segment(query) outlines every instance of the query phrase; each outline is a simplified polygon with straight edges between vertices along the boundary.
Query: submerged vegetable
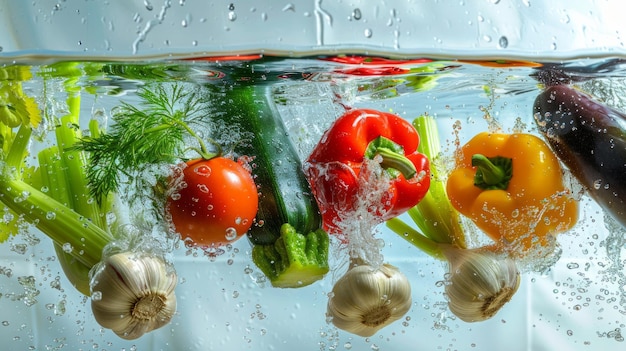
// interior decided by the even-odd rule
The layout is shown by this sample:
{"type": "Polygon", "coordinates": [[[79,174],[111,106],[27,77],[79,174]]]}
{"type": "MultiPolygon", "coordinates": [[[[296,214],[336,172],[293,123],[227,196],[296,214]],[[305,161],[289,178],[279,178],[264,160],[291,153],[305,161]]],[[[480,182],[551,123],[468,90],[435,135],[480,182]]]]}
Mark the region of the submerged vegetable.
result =
{"type": "Polygon", "coordinates": [[[490,237],[506,248],[519,253],[526,252],[530,249],[549,245],[556,234],[566,231],[574,226],[578,217],[578,204],[563,184],[563,172],[558,161],[548,146],[538,137],[528,134],[508,134],[483,132],[474,137],[459,150],[456,169],[451,172],[447,181],[447,193],[454,207],[462,214],[468,217],[483,231],[490,237]]]}
{"type": "Polygon", "coordinates": [[[196,159],[187,162],[182,170],[182,181],[177,181],[170,186],[176,188],[168,199],[167,208],[176,231],[180,233],[183,239],[190,239],[193,244],[202,247],[220,246],[233,242],[246,233],[251,227],[258,208],[258,196],[256,186],[249,171],[233,160],[222,157],[216,157],[209,159],[196,159]]]}
{"type": "Polygon", "coordinates": [[[387,221],[387,226],[401,237],[432,257],[446,262],[448,266],[445,289],[450,311],[462,320],[469,322],[483,321],[495,315],[512,297],[519,287],[520,275],[516,262],[508,256],[494,252],[492,247],[467,249],[464,231],[460,223],[460,217],[447,197],[445,185],[446,181],[445,176],[438,171],[441,166],[439,138],[436,119],[428,116],[420,116],[413,123],[423,138],[419,150],[431,159],[431,173],[433,177],[429,191],[422,201],[407,211],[410,217],[416,225],[419,231],[396,217],[387,221]]]}
{"type": "Polygon", "coordinates": [[[521,281],[520,273],[516,263],[510,258],[486,249],[462,249],[452,247],[442,250],[449,263],[449,275],[446,279],[445,291],[448,299],[448,305],[451,312],[464,321],[469,322],[483,321],[494,316],[505,304],[509,302],[518,289],[521,281]]]}
{"type": "Polygon", "coordinates": [[[286,222],[280,229],[280,236],[273,244],[259,245],[254,245],[252,252],[252,260],[270,280],[273,287],[291,288],[307,286],[323,278],[329,269],[328,260],[329,239],[327,233],[320,229],[306,235],[296,232],[295,228],[286,222]]]}
{"type": "Polygon", "coordinates": [[[567,85],[555,85],[547,88],[536,97],[533,110],[537,126],[556,154],[571,171],[574,176],[587,188],[589,195],[615,219],[626,228],[626,114],[596,101],[590,96],[567,85]]]}
{"type": "Polygon", "coordinates": [[[253,175],[259,191],[259,206],[256,222],[249,230],[248,237],[253,245],[252,258],[254,262],[270,280],[273,286],[284,288],[300,288],[321,279],[328,270],[328,255],[329,243],[328,234],[321,229],[321,215],[302,170],[302,164],[272,100],[271,89],[262,86],[258,87],[236,84],[223,90],[213,89],[208,96],[222,120],[239,127],[252,135],[251,139],[238,144],[239,152],[250,156],[253,175]]]}
{"type": "Polygon", "coordinates": [[[358,177],[366,159],[377,159],[385,171],[380,177],[380,183],[388,186],[380,203],[364,205],[381,223],[404,212],[419,202],[425,195],[430,183],[429,163],[427,158],[417,150],[420,139],[414,127],[408,122],[397,115],[368,109],[357,109],[349,111],[335,121],[331,128],[327,130],[306,161],[305,171],[322,213],[325,228],[331,233],[339,235],[345,241],[342,225],[342,221],[356,220],[355,214],[362,209],[359,203],[360,193],[373,191],[373,189],[363,189],[358,177]]]}
{"type": "Polygon", "coordinates": [[[177,276],[174,270],[168,267],[159,256],[136,254],[129,252],[121,252],[106,258],[102,265],[95,270],[92,278],[91,287],[93,291],[91,305],[94,316],[97,322],[104,327],[110,329],[122,338],[130,340],[139,338],[144,334],[168,324],[176,311],[176,297],[174,292],[177,282],[177,276]]]}
{"type": "Polygon", "coordinates": [[[160,85],[153,90],[146,88],[137,92],[142,101],[140,106],[123,103],[113,116],[114,123],[108,132],[95,137],[84,137],[78,147],[89,153],[90,159],[87,170],[90,188],[94,197],[99,200],[111,191],[117,191],[123,181],[135,191],[127,194],[129,202],[140,200],[155,201],[146,197],[151,187],[161,190],[157,181],[147,182],[155,176],[142,173],[154,165],[172,164],[186,158],[186,139],[190,137],[195,143],[189,148],[203,160],[203,164],[183,170],[182,178],[170,183],[164,192],[167,196],[164,213],[160,213],[160,218],[169,218],[174,229],[184,239],[190,239],[190,245],[211,250],[240,238],[250,227],[258,205],[258,196],[251,176],[243,166],[223,157],[220,145],[209,139],[216,150],[211,153],[204,140],[193,130],[206,128],[206,113],[211,113],[202,102],[198,90],[184,91],[183,86],[175,85],[170,88],[160,85]]]}
{"type": "MultiPolygon", "coordinates": [[[[78,123],[80,104],[80,90],[76,88],[75,81],[71,78],[65,82],[68,95],[69,114],[59,117],[59,123],[55,128],[56,144],[40,151],[38,155],[39,167],[35,170],[25,168],[31,137],[40,117],[38,109],[30,109],[20,116],[17,131],[0,121],[0,130],[3,146],[0,155],[4,163],[0,169],[0,200],[6,208],[5,213],[35,226],[52,239],[62,268],[70,282],[82,293],[92,297],[92,303],[97,299],[97,294],[91,295],[89,272],[103,258],[103,250],[113,242],[113,234],[108,230],[115,220],[109,220],[107,215],[111,205],[109,197],[103,198],[100,203],[96,203],[86,187],[87,181],[84,167],[86,160],[85,154],[73,147],[80,136],[78,123]]],[[[118,271],[97,287],[113,289],[117,284],[128,284],[131,280],[143,282],[129,286],[125,293],[141,293],[146,286],[145,282],[155,282],[155,278],[149,270],[134,269],[127,273],[122,282],[118,271]]],[[[156,323],[139,312],[144,310],[142,304],[132,329],[124,332],[124,338],[137,338],[144,332],[163,326],[170,319],[162,318],[156,323]]],[[[49,67],[46,72],[48,76],[74,69],[74,64],[60,64],[49,67]]],[[[175,298],[172,294],[168,306],[175,305],[175,298]]],[[[91,125],[90,132],[97,136],[98,130],[91,125]]],[[[109,319],[120,322],[120,313],[109,319]]],[[[101,316],[96,316],[96,321],[101,322],[101,316]]],[[[116,291],[110,295],[120,297],[116,291]]]]}
{"type": "MultiPolygon", "coordinates": [[[[61,196],[75,202],[84,204],[88,203],[90,197],[86,189],[77,189],[69,199],[68,187],[81,184],[84,180],[84,174],[80,166],[83,160],[80,154],[63,153],[61,160],[54,158],[55,162],[74,161],[63,167],[70,178],[65,181],[65,173],[56,172],[59,163],[55,163],[49,158],[40,158],[41,177],[58,183],[57,187],[51,188],[48,194],[41,191],[42,180],[25,168],[28,155],[28,148],[34,129],[42,119],[40,110],[31,97],[27,97],[21,90],[21,86],[16,82],[10,84],[10,89],[14,91],[11,96],[31,101],[23,103],[31,107],[24,110],[9,108],[18,118],[19,122],[15,129],[0,120],[0,129],[2,146],[0,157],[3,161],[0,171],[0,200],[5,208],[10,210],[11,216],[31,223],[52,239],[56,245],[71,248],[67,251],[76,261],[76,265],[84,266],[83,273],[101,260],[103,249],[113,237],[105,228],[100,226],[102,219],[99,212],[93,212],[93,216],[87,217],[72,209],[74,205],[62,200],[61,196]]],[[[77,134],[65,123],[57,129],[57,141],[72,140],[77,134]]],[[[60,120],[71,125],[78,117],[76,99],[68,99],[74,105],[70,107],[71,113],[60,120]]],[[[80,292],[87,293],[83,288],[80,292]]],[[[83,208],[86,212],[89,208],[83,208]]]]}
{"type": "Polygon", "coordinates": [[[410,310],[412,303],[410,283],[407,278],[395,267],[389,264],[384,264],[377,269],[367,264],[359,264],[351,268],[336,282],[329,296],[327,311],[327,316],[331,318],[331,322],[338,328],[360,336],[367,337],[372,336],[381,329],[400,319],[410,310]]]}

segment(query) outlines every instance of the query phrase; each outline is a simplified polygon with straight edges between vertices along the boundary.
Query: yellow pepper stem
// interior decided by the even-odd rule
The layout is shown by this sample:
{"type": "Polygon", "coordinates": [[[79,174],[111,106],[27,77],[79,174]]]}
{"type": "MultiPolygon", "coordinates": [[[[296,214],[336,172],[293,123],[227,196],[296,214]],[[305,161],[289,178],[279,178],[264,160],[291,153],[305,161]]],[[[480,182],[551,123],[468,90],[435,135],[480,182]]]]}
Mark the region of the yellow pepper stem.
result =
{"type": "Polygon", "coordinates": [[[498,156],[489,158],[481,154],[474,154],[472,157],[472,166],[477,168],[474,179],[474,185],[485,190],[491,190],[496,189],[503,190],[507,188],[510,180],[512,177],[512,159],[498,156]]]}

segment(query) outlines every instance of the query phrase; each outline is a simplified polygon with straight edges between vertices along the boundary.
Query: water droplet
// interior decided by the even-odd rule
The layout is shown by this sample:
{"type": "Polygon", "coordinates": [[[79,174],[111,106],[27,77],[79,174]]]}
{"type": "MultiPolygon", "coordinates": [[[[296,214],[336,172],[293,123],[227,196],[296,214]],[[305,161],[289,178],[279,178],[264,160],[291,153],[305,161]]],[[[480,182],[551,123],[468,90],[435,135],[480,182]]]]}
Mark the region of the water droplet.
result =
{"type": "Polygon", "coordinates": [[[236,229],[232,227],[230,227],[226,229],[226,231],[225,236],[226,240],[231,241],[237,238],[238,234],[236,229]]]}
{"type": "Polygon", "coordinates": [[[228,7],[229,11],[234,11],[235,9],[235,5],[232,3],[228,5],[230,6],[228,7]]]}
{"type": "Polygon", "coordinates": [[[152,11],[154,8],[152,4],[148,0],[144,0],[144,4],[145,8],[149,11],[152,11]]]}
{"type": "Polygon", "coordinates": [[[50,220],[54,220],[56,217],[56,213],[52,211],[48,211],[46,215],[46,219],[50,220]]]}
{"type": "Polygon", "coordinates": [[[204,184],[197,184],[197,186],[198,190],[199,190],[204,193],[208,194],[209,192],[209,188],[204,184]]]}
{"type": "Polygon", "coordinates": [[[487,35],[485,35],[481,38],[486,42],[488,42],[488,43],[492,41],[492,40],[491,36],[487,35]]]}
{"type": "Polygon", "coordinates": [[[364,36],[367,38],[371,38],[373,34],[372,30],[368,28],[364,30],[364,36]]]}
{"type": "Polygon", "coordinates": [[[202,176],[208,177],[210,176],[212,171],[210,167],[206,165],[203,165],[196,167],[194,170],[195,173],[202,176]]]}
{"type": "Polygon", "coordinates": [[[348,350],[352,349],[352,344],[350,342],[346,342],[344,345],[344,348],[348,350]]]}
{"type": "Polygon", "coordinates": [[[351,17],[356,20],[360,20],[362,17],[362,16],[361,12],[359,8],[355,8],[352,13],[351,17]]]}
{"type": "Polygon", "coordinates": [[[231,21],[231,22],[236,20],[237,18],[237,16],[235,12],[234,11],[230,11],[228,14],[228,20],[231,21]]]}
{"type": "Polygon", "coordinates": [[[508,40],[506,36],[501,36],[498,42],[499,47],[504,49],[508,47],[508,40]]]}

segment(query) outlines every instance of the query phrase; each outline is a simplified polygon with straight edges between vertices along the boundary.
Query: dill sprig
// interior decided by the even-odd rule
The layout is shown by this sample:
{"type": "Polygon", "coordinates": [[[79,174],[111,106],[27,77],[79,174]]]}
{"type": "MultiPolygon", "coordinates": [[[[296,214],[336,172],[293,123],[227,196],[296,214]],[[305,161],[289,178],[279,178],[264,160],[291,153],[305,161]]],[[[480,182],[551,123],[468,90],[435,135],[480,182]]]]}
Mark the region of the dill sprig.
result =
{"type": "Polygon", "coordinates": [[[185,90],[188,86],[158,84],[154,87],[145,87],[140,89],[137,94],[140,99],[138,106],[123,101],[112,113],[112,123],[108,132],[81,138],[76,147],[88,153],[89,157],[86,172],[91,195],[99,202],[110,193],[116,192],[123,182],[132,182],[148,166],[157,164],[172,163],[183,156],[185,152],[185,138],[189,136],[198,141],[198,146],[194,148],[201,157],[209,158],[216,155],[208,152],[205,145],[192,129],[192,124],[207,114],[206,105],[201,102],[199,88],[185,90]]]}

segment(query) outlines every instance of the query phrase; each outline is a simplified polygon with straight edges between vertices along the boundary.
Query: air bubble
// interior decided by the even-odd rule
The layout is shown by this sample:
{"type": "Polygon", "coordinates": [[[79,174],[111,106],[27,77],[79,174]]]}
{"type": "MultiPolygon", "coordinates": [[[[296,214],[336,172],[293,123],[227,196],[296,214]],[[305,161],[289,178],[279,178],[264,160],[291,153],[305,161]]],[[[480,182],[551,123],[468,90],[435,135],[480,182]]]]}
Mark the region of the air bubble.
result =
{"type": "Polygon", "coordinates": [[[62,246],[63,251],[67,253],[71,253],[73,249],[72,245],[69,243],[64,243],[62,246]]]}
{"type": "Polygon", "coordinates": [[[226,240],[231,241],[236,239],[238,235],[236,228],[230,227],[226,229],[226,231],[225,236],[226,240]]]}
{"type": "Polygon", "coordinates": [[[362,16],[361,12],[359,8],[357,8],[353,10],[351,17],[356,20],[360,20],[362,17],[362,16]]]}
{"type": "Polygon", "coordinates": [[[368,28],[364,30],[364,36],[367,38],[371,38],[373,34],[372,30],[368,28]]]}
{"type": "Polygon", "coordinates": [[[568,269],[575,269],[579,268],[579,264],[577,263],[568,263],[567,266],[568,269]]]}
{"type": "Polygon", "coordinates": [[[100,301],[102,298],[102,292],[100,291],[94,291],[91,296],[91,299],[94,301],[100,301]]]}

